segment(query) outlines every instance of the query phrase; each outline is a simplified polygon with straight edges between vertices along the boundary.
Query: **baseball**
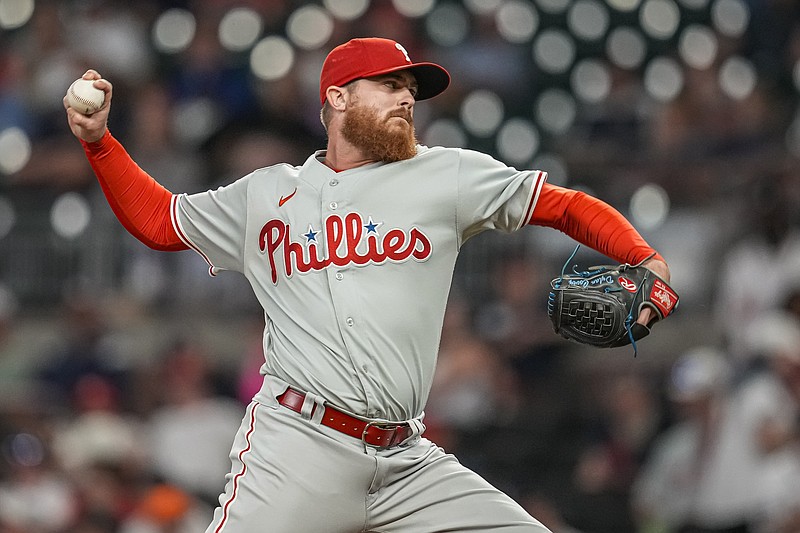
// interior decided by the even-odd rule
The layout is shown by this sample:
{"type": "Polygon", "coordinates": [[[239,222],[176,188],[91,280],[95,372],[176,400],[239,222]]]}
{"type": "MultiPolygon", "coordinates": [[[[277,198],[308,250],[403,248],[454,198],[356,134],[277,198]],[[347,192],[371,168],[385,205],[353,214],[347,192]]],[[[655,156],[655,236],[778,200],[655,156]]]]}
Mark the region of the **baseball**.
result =
{"type": "Polygon", "coordinates": [[[103,105],[105,97],[105,92],[93,86],[94,80],[88,80],[80,78],[74,81],[70,86],[67,93],[67,101],[69,105],[80,113],[86,115],[90,115],[98,111],[103,105]]]}

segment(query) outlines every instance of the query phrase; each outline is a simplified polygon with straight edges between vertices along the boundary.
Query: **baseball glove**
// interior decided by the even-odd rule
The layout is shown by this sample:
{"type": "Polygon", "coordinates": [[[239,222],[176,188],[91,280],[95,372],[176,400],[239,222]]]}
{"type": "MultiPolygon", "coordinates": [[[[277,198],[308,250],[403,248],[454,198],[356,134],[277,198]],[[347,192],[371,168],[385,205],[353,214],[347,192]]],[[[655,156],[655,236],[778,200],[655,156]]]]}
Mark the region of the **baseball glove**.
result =
{"type": "Polygon", "coordinates": [[[548,303],[548,315],[553,323],[555,331],[565,338],[596,347],[614,347],[632,344],[636,353],[636,341],[648,335],[653,323],[670,315],[677,308],[679,296],[660,276],[640,265],[625,264],[614,266],[608,265],[591,267],[586,271],[578,271],[573,268],[573,273],[564,274],[552,280],[548,303]],[[644,305],[652,308],[657,316],[646,326],[635,322],[644,305]]]}

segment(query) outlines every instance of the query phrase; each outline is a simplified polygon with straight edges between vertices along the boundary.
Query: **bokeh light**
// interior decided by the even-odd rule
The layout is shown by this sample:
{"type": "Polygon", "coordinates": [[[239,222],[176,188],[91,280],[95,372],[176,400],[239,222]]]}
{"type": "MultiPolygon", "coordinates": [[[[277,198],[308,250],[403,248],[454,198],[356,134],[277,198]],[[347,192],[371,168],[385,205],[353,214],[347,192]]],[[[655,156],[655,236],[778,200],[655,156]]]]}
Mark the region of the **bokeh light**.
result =
{"type": "Polygon", "coordinates": [[[687,65],[700,70],[704,70],[710,67],[717,57],[718,45],[717,39],[714,33],[709,27],[695,24],[687,27],[681,35],[679,42],[679,51],[681,58],[687,65]]]}
{"type": "Polygon", "coordinates": [[[196,21],[194,15],[187,10],[179,8],[173,8],[165,11],[158,17],[153,26],[152,31],[152,38],[154,46],[159,51],[170,54],[178,53],[186,49],[191,43],[194,38],[196,30],[196,21]]]}
{"type": "Polygon", "coordinates": [[[503,3],[501,7],[496,11],[495,18],[498,33],[509,42],[518,43],[528,42],[533,36],[538,28],[539,20],[538,12],[528,3],[516,0],[512,0],[503,3]]]}
{"type": "Polygon", "coordinates": [[[189,145],[196,146],[208,139],[222,123],[221,118],[222,114],[220,109],[211,99],[199,97],[186,100],[177,105],[174,118],[175,123],[173,128],[178,139],[189,145]]]}
{"type": "Polygon", "coordinates": [[[610,33],[606,43],[606,53],[610,61],[617,66],[621,68],[630,70],[638,68],[642,63],[646,55],[647,49],[647,45],[645,40],[640,31],[635,28],[622,26],[615,29],[610,33]]]}
{"type": "Polygon", "coordinates": [[[442,4],[430,12],[425,19],[425,24],[428,34],[433,41],[442,46],[448,47],[457,45],[465,40],[469,32],[470,26],[468,13],[462,7],[455,4],[442,4]]]}
{"type": "Polygon", "coordinates": [[[0,173],[9,175],[18,172],[27,165],[31,156],[32,149],[31,142],[28,136],[22,129],[15,127],[11,127],[0,132],[0,173]]]}
{"type": "Polygon", "coordinates": [[[637,227],[643,230],[653,230],[663,225],[667,218],[670,208],[670,200],[666,191],[660,186],[656,184],[646,184],[637,189],[630,199],[630,211],[633,224],[637,227]]]}
{"type": "Polygon", "coordinates": [[[319,48],[329,40],[333,31],[334,25],[332,18],[326,10],[318,6],[312,5],[307,5],[292,12],[287,23],[286,31],[290,41],[300,48],[308,50],[313,50],[319,48]]]}
{"type": "Polygon", "coordinates": [[[263,27],[263,23],[259,14],[250,8],[244,7],[240,7],[229,10],[221,19],[218,31],[219,39],[222,46],[227,49],[234,52],[243,51],[251,48],[256,41],[260,36],[263,27]]]}
{"type": "Polygon", "coordinates": [[[503,120],[504,116],[504,106],[502,100],[496,93],[486,90],[477,90],[467,95],[462,104],[460,112],[461,121],[469,132],[479,137],[487,137],[493,134],[497,129],[503,120]]]}
{"type": "Polygon", "coordinates": [[[538,123],[542,129],[554,134],[561,134],[568,130],[574,122],[577,112],[577,107],[574,97],[568,92],[564,90],[556,88],[551,88],[542,92],[537,99],[534,108],[534,114],[538,123]]]}
{"type": "Polygon", "coordinates": [[[757,81],[757,74],[754,67],[751,62],[740,56],[734,56],[725,60],[720,68],[719,75],[719,84],[724,93],[735,100],[741,100],[747,98],[755,88],[757,81]]]}
{"type": "Polygon", "coordinates": [[[597,103],[606,99],[611,89],[611,76],[606,65],[599,60],[593,59],[585,59],[578,63],[573,70],[571,77],[571,83],[574,94],[581,100],[587,103],[597,103]]]}
{"type": "Polygon", "coordinates": [[[392,3],[398,13],[410,18],[418,18],[429,14],[436,4],[436,0],[392,0],[392,3]]]}
{"type": "Polygon", "coordinates": [[[712,7],[711,14],[713,25],[718,32],[723,35],[734,38],[741,37],[745,32],[749,24],[750,14],[748,7],[743,0],[716,0],[712,7]]]}
{"type": "Polygon", "coordinates": [[[607,9],[601,3],[596,0],[577,0],[569,9],[567,20],[571,33],[581,39],[589,41],[594,41],[603,37],[607,32],[609,25],[609,15],[607,9]]]}
{"type": "Polygon", "coordinates": [[[3,449],[4,455],[7,461],[14,465],[26,467],[35,467],[41,465],[45,458],[45,446],[37,436],[25,432],[8,435],[5,439],[3,449]]]}
{"type": "Polygon", "coordinates": [[[574,40],[568,33],[556,28],[550,28],[540,33],[533,46],[533,56],[536,63],[543,71],[553,74],[558,74],[566,72],[572,65],[576,54],[576,46],[574,40]]]}
{"type": "Polygon", "coordinates": [[[50,220],[52,228],[57,235],[69,239],[73,239],[83,234],[89,225],[91,218],[91,211],[88,203],[84,197],[77,193],[72,192],[68,192],[57,198],[51,209],[50,216],[50,220]]]}
{"type": "Polygon", "coordinates": [[[34,0],[0,0],[0,28],[7,30],[15,29],[24,26],[31,18],[34,12],[35,4],[34,0]]]}
{"type": "Polygon", "coordinates": [[[466,148],[468,141],[467,135],[459,122],[451,119],[442,118],[436,120],[429,125],[422,136],[424,143],[429,146],[440,146],[466,148]]]}
{"type": "Polygon", "coordinates": [[[356,20],[366,12],[369,6],[369,0],[323,0],[323,5],[337,20],[348,21],[356,20]]]}
{"type": "Polygon", "coordinates": [[[646,0],[640,12],[640,23],[645,33],[656,39],[668,39],[674,35],[680,23],[680,10],[673,0],[646,0]]]}
{"type": "Polygon", "coordinates": [[[664,56],[655,58],[649,62],[646,68],[644,76],[644,82],[645,88],[648,94],[658,101],[667,102],[674,100],[682,91],[684,83],[684,76],[680,66],[674,59],[664,56]]]}
{"type": "Polygon", "coordinates": [[[502,159],[513,165],[527,165],[539,149],[540,137],[539,133],[536,128],[529,120],[516,117],[505,122],[500,128],[497,135],[497,149],[502,159]]]}
{"type": "Polygon", "coordinates": [[[294,64],[295,56],[294,51],[290,43],[280,36],[267,36],[255,45],[250,55],[250,67],[253,73],[259,78],[266,81],[272,81],[282,78],[288,74],[294,64]]]}

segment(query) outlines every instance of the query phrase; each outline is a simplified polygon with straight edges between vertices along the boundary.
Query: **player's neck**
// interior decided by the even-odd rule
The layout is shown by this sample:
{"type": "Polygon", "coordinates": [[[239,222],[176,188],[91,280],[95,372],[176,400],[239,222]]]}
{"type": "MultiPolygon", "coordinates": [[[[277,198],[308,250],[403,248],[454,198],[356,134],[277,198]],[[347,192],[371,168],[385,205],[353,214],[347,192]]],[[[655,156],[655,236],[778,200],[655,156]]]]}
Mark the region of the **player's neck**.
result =
{"type": "Polygon", "coordinates": [[[341,139],[337,141],[329,138],[324,163],[329,167],[336,171],[342,171],[347,170],[376,162],[375,159],[368,157],[360,150],[351,144],[341,139]]]}

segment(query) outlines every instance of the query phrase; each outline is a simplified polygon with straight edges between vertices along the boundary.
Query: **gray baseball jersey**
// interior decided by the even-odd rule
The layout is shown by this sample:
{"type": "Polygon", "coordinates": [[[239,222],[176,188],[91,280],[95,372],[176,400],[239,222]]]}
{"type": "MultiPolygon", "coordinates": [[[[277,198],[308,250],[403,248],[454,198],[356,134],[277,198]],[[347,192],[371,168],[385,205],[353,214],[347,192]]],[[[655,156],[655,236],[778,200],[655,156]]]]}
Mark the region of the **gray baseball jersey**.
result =
{"type": "Polygon", "coordinates": [[[486,155],[469,150],[420,146],[416,158],[389,164],[375,163],[337,173],[324,164],[324,150],[313,154],[301,167],[282,164],[260,169],[227,186],[199,194],[177,196],[173,203],[173,222],[180,237],[210,263],[212,274],[224,269],[245,274],[265,312],[264,348],[266,359],[262,372],[279,378],[300,389],[314,392],[335,406],[365,417],[401,421],[422,415],[434,373],[442,323],[456,259],[463,242],[486,229],[513,231],[528,223],[547,173],[511,168],[486,155]]]}

